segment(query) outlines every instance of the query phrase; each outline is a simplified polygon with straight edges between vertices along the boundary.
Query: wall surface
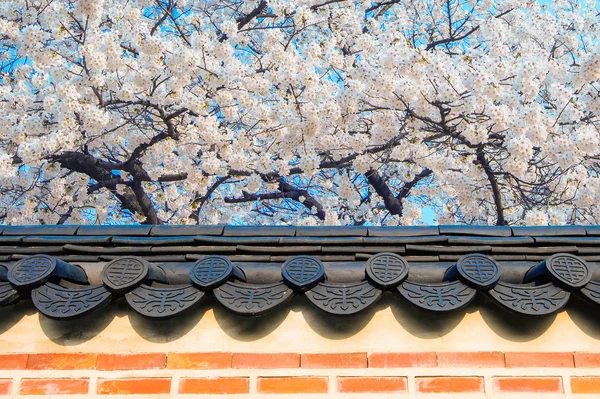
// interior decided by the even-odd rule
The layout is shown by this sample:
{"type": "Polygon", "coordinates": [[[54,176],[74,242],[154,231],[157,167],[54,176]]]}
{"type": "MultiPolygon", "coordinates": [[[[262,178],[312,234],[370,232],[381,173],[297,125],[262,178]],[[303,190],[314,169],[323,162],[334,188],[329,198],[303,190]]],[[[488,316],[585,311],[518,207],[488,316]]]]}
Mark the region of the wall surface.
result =
{"type": "Polygon", "coordinates": [[[311,398],[332,397],[362,398],[445,397],[585,397],[590,394],[600,394],[600,320],[596,309],[572,300],[564,312],[535,320],[509,314],[480,298],[464,310],[448,314],[427,313],[394,298],[385,296],[377,305],[365,313],[345,318],[325,314],[312,307],[304,297],[297,297],[287,306],[268,315],[252,319],[235,316],[213,302],[207,302],[185,315],[166,321],[146,320],[132,311],[120,300],[78,321],[52,321],[41,315],[27,302],[0,309],[0,395],[16,396],[33,395],[63,397],[67,393],[73,397],[140,394],[155,398],[184,393],[189,397],[212,397],[225,394],[229,397],[305,397],[308,392],[311,398]]]}

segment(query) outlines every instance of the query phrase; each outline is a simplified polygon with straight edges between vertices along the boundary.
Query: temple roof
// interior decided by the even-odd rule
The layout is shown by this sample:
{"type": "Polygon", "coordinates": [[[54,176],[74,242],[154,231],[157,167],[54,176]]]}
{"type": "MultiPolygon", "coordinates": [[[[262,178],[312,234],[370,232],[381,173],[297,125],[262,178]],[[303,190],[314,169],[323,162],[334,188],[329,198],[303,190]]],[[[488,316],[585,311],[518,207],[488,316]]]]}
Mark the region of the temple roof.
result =
{"type": "Polygon", "coordinates": [[[456,225],[385,227],[350,226],[341,227],[251,226],[175,226],[125,225],[103,226],[38,225],[34,226],[0,226],[0,307],[31,299],[41,313],[56,320],[83,316],[123,296],[133,310],[152,318],[172,317],[197,305],[210,296],[233,313],[257,317],[283,305],[296,295],[304,295],[318,308],[335,315],[352,315],[374,304],[386,292],[393,292],[408,306],[415,306],[434,312],[452,311],[464,307],[479,297],[490,299],[501,308],[523,315],[542,316],[560,311],[574,295],[600,304],[600,226],[521,227],[456,225]]]}

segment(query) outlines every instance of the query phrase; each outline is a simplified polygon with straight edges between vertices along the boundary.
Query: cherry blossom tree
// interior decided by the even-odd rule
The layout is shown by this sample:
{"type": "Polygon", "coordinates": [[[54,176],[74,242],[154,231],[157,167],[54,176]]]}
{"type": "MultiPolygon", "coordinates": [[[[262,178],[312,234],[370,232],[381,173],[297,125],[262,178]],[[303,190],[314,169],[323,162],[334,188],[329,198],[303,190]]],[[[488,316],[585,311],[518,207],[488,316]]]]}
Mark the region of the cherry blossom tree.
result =
{"type": "Polygon", "coordinates": [[[599,223],[600,219],[599,141],[600,85],[600,14],[595,0],[558,0],[551,3],[531,0],[131,0],[111,2],[103,0],[17,0],[0,2],[0,119],[0,223],[107,223],[390,224],[419,224],[424,207],[435,213],[436,223],[523,224],[599,223]]]}

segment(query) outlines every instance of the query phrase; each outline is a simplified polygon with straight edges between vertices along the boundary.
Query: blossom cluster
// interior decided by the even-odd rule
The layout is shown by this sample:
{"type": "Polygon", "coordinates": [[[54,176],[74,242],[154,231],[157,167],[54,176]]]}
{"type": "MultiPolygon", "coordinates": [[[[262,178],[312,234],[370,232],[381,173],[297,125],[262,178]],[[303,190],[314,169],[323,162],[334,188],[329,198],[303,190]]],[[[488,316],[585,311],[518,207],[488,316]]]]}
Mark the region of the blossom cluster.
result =
{"type": "Polygon", "coordinates": [[[98,0],[9,1],[0,3],[0,121],[4,129],[0,139],[0,223],[131,222],[176,223],[413,224],[425,222],[423,208],[433,212],[437,223],[529,224],[592,223],[600,222],[600,142],[598,116],[600,109],[600,25],[594,0],[544,2],[435,0],[396,2],[270,0],[265,3],[242,0],[170,1],[135,0],[115,3],[98,0]]]}

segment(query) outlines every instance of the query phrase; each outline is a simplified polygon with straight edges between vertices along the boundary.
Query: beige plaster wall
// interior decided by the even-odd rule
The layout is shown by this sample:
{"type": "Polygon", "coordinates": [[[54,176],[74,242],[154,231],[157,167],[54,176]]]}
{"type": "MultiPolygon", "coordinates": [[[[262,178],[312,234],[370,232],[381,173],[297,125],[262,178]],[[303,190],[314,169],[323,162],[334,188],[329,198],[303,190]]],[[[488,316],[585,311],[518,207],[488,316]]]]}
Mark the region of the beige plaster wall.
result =
{"type": "Polygon", "coordinates": [[[33,305],[26,303],[0,309],[0,347],[2,353],[67,352],[99,352],[118,353],[141,352],[197,352],[216,351],[239,352],[350,352],[469,351],[583,351],[600,352],[600,314],[597,309],[572,300],[566,310],[557,315],[536,319],[523,318],[507,313],[481,297],[464,310],[448,314],[429,314],[387,293],[380,302],[367,312],[349,317],[335,317],[317,310],[304,298],[298,297],[282,309],[258,318],[246,318],[233,315],[216,303],[206,302],[188,314],[165,321],[147,320],[138,315],[120,300],[78,321],[59,322],[50,320],[38,314],[33,305]]]}

